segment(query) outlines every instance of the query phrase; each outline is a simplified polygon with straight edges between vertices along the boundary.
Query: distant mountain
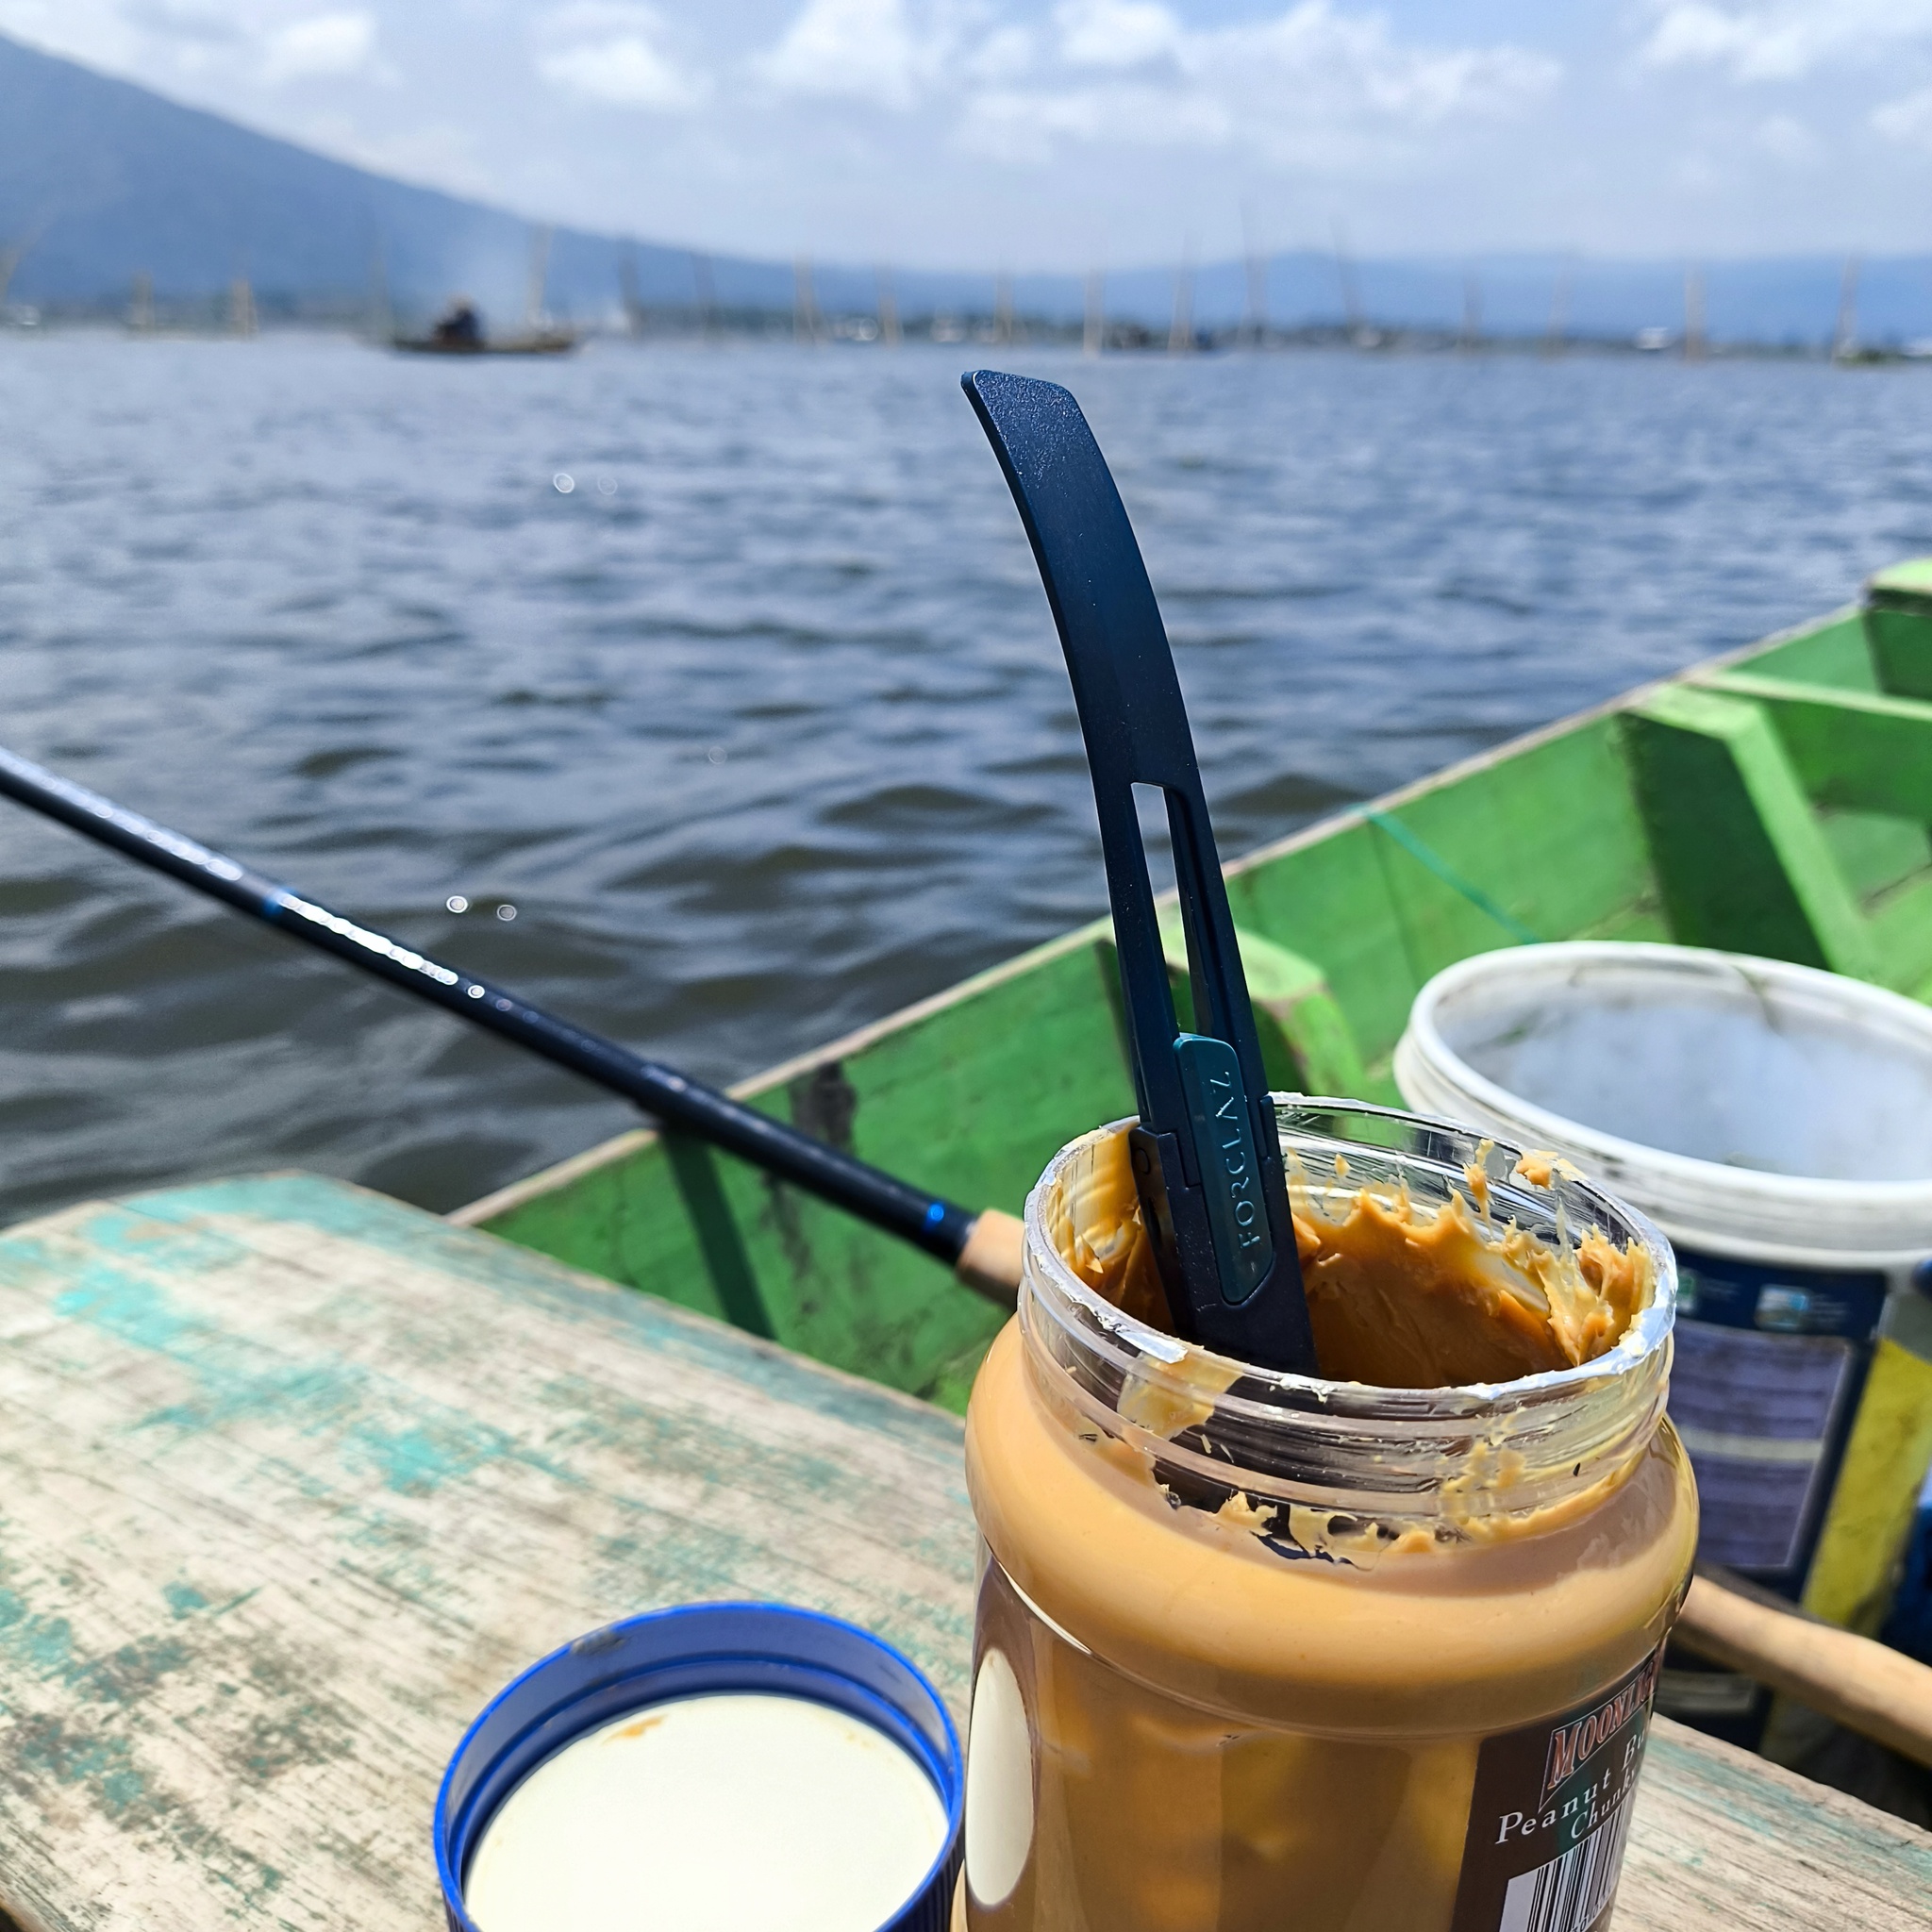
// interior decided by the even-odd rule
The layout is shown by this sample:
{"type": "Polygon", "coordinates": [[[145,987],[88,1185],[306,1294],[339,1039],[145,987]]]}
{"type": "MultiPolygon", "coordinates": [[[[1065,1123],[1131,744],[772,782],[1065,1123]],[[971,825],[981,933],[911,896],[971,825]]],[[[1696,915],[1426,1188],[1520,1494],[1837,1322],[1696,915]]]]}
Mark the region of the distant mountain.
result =
{"type": "MultiPolygon", "coordinates": [[[[52,308],[121,305],[137,273],[148,274],[160,302],[205,300],[245,273],[264,308],[341,312],[367,305],[378,268],[398,310],[422,314],[463,288],[501,323],[525,308],[531,226],[509,213],[352,167],[0,37],[0,260],[24,242],[10,298],[52,308]]],[[[1267,271],[1268,317],[1277,326],[1341,324],[1351,310],[1366,325],[1456,329],[1472,314],[1490,334],[1539,335],[1557,314],[1570,334],[1607,336],[1682,328],[1687,298],[1685,264],[1522,256],[1475,260],[1366,260],[1345,270],[1329,253],[1302,250],[1273,257],[1267,271]]],[[[699,266],[690,251],[560,227],[553,241],[545,292],[552,310],[590,318],[614,309],[625,272],[649,306],[694,306],[704,275],[720,308],[788,311],[794,298],[791,266],[721,256],[699,266]]],[[[1714,339],[1818,343],[1831,340],[1840,301],[1842,260],[1819,257],[1711,263],[1701,278],[1706,328],[1714,339]]],[[[1860,337],[1873,342],[1932,337],[1932,261],[1921,257],[1865,262],[1857,289],[1860,337]]],[[[991,275],[905,272],[894,279],[903,312],[991,316],[996,301],[991,275]]],[[[1176,273],[1167,267],[1110,273],[1105,285],[1108,316],[1164,331],[1175,307],[1176,273]]],[[[1248,291],[1241,264],[1207,264],[1191,282],[1195,324],[1222,327],[1241,318],[1248,291]]],[[[1084,276],[1042,274],[1016,277],[1011,293],[1019,312],[1072,321],[1083,312],[1084,276]]],[[[814,273],[817,304],[828,314],[872,311],[879,297],[873,270],[826,264],[814,273]]]]}
{"type": "MultiPolygon", "coordinates": [[[[205,296],[245,272],[263,303],[358,304],[367,298],[377,260],[399,304],[423,308],[465,287],[493,307],[523,308],[529,249],[529,225],[508,213],[354,168],[0,37],[0,248],[33,239],[13,277],[12,299],[40,304],[96,304],[125,300],[135,273],[149,273],[159,300],[205,296]]],[[[549,296],[559,308],[606,308],[617,298],[619,241],[565,229],[554,238],[549,296]]],[[[721,301],[790,304],[791,273],[771,265],[720,261],[714,269],[721,301]]],[[[641,290],[648,301],[690,301],[694,283],[686,252],[644,245],[635,251],[641,290]]]]}

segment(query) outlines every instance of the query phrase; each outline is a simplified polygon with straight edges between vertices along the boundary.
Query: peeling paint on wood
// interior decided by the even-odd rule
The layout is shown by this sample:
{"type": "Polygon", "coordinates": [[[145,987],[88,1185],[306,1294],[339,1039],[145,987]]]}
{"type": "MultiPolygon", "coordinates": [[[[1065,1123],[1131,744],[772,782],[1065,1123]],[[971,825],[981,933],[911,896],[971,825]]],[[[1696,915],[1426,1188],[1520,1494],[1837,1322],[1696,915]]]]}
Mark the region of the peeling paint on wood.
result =
{"type": "Polygon", "coordinates": [[[430,1927],[439,1918],[427,1832],[437,1777],[468,1720],[522,1666],[584,1630],[640,1610],[707,1596],[777,1597],[854,1617],[909,1651],[962,1709],[974,1552],[955,1421],[921,1405],[373,1195],[324,1181],[281,1176],[79,1208],[0,1238],[0,1905],[31,1932],[125,1926],[430,1927]]]}
{"type": "MultiPolygon", "coordinates": [[[[569,1638],[622,1615],[691,1598],[766,1596],[827,1609],[870,1625],[917,1657],[963,1717],[974,1552],[956,1419],[657,1300],[612,1289],[530,1252],[334,1182],[274,1175],[81,1207],[0,1237],[0,1932],[84,1932],[240,1926],[425,1932],[439,1921],[427,1824],[441,1768],[471,1717],[515,1671],[569,1638]]],[[[1932,1838],[1663,1723],[1657,1726],[1616,1924],[1624,1932],[1922,1926],[1932,1890],[1932,1838]]]]}

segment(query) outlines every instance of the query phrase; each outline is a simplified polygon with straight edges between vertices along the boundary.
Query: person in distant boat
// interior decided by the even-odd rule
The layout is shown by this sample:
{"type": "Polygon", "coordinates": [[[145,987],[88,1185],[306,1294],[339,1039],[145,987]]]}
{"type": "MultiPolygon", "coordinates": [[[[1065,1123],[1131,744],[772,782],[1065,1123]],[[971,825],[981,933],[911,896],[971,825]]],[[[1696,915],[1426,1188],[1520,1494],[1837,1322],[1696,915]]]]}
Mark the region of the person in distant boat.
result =
{"type": "Polygon", "coordinates": [[[481,348],[483,341],[479,314],[474,303],[467,295],[458,294],[453,297],[446,310],[434,325],[433,339],[438,346],[455,349],[481,348]]]}

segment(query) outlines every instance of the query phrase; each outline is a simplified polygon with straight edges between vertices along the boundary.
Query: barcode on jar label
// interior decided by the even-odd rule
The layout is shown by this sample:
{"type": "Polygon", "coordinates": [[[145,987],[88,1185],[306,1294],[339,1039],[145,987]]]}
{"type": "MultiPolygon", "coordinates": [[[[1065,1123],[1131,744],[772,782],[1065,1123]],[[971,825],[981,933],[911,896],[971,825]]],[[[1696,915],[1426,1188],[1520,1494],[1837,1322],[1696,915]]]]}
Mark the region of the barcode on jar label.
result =
{"type": "Polygon", "coordinates": [[[1484,1740],[1478,1757],[1451,1932],[1594,1932],[1607,1919],[1617,1885],[1662,1656],[1661,1644],[1641,1665],[1590,1702],[1559,1715],[1484,1740]]]}
{"type": "Polygon", "coordinates": [[[1607,1910],[1617,1883],[1632,1807],[1628,1794],[1610,1816],[1576,1846],[1534,1870],[1512,1877],[1507,1889],[1499,1932],[1588,1932],[1607,1910]]]}

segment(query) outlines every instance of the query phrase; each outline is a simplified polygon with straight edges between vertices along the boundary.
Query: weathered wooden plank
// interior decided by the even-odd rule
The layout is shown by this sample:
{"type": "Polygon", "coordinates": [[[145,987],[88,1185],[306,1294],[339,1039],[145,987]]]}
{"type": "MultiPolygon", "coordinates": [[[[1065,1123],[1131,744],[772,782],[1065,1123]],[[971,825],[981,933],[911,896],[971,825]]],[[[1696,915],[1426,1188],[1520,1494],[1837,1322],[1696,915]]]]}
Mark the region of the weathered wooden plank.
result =
{"type": "Polygon", "coordinates": [[[1932,1922],[1932,1836],[1839,1793],[1660,1718],[1647,1752],[1613,1932],[1686,1932],[1703,1926],[1743,1932],[1920,1932],[1932,1922]]]}
{"type": "Polygon", "coordinates": [[[587,1627],[671,1601],[737,1595],[783,1597],[858,1618],[908,1648],[961,1704],[974,1552],[954,1420],[643,1297],[590,1282],[525,1251],[335,1184],[285,1178],[191,1190],[118,1206],[86,1206],[0,1239],[0,1900],[28,1928],[289,1926],[426,1927],[437,1922],[426,1824],[440,1767],[470,1715],[518,1667],[587,1627]]]}
{"type": "MultiPolygon", "coordinates": [[[[915,1656],[963,1712],[974,1553],[955,1419],[646,1297],[616,1291],[526,1252],[341,1185],[296,1176],[223,1184],[76,1208],[0,1238],[0,1905],[28,1932],[242,1925],[396,1932],[437,1923],[426,1824],[440,1767],[471,1714],[521,1664],[601,1621],[674,1601],[731,1594],[781,1597],[857,1617],[915,1656]]],[[[1660,1722],[1644,1784],[1617,1926],[1698,1932],[1741,1926],[1801,1932],[1923,1925],[1932,1888],[1932,1838],[1660,1722]]]]}

